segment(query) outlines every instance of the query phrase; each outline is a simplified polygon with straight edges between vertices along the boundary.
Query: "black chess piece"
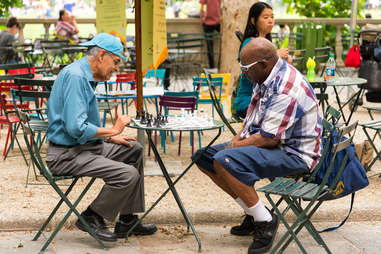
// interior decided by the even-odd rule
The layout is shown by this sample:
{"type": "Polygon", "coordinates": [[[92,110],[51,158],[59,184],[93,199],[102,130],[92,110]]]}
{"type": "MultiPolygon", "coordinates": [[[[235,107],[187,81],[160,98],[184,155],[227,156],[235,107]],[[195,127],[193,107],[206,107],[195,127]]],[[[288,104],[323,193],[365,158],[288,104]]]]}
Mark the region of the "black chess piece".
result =
{"type": "Polygon", "coordinates": [[[140,115],[138,109],[136,112],[136,118],[134,119],[139,120],[140,120],[140,115]]]}
{"type": "Polygon", "coordinates": [[[147,123],[146,127],[147,126],[148,127],[152,127],[152,123],[151,125],[152,119],[150,118],[148,118],[147,123]]]}
{"type": "Polygon", "coordinates": [[[147,122],[147,120],[146,115],[144,111],[142,111],[142,117],[140,123],[142,124],[146,124],[147,122]]]}

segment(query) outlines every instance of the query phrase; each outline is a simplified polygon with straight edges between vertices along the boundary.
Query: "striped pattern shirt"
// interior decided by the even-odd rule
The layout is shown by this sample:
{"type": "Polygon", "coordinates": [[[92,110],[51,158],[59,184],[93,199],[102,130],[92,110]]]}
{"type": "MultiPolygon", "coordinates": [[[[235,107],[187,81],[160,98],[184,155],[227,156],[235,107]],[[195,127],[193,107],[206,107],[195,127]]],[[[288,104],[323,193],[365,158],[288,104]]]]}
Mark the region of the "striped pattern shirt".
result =
{"type": "Polygon", "coordinates": [[[312,87],[300,72],[283,60],[279,58],[268,78],[261,84],[254,84],[253,93],[241,134],[241,138],[246,138],[253,134],[258,133],[265,137],[275,138],[280,140],[280,148],[286,152],[297,155],[304,160],[311,170],[313,169],[321,155],[321,141],[322,125],[321,116],[317,100],[312,87]]]}
{"type": "Polygon", "coordinates": [[[69,38],[73,35],[75,34],[75,27],[69,23],[64,21],[58,21],[56,25],[56,34],[64,38],[69,38]]]}

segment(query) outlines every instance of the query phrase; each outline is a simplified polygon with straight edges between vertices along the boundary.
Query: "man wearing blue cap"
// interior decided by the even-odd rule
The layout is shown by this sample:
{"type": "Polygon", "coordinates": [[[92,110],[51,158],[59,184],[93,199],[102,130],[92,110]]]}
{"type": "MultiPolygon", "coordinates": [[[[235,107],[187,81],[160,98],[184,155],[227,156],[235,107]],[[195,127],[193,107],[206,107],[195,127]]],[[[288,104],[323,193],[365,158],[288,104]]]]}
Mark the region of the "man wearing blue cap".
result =
{"type": "MultiPolygon", "coordinates": [[[[47,133],[49,144],[46,161],[49,168],[54,175],[62,175],[85,176],[102,178],[105,184],[97,197],[82,214],[84,218],[100,239],[106,241],[115,241],[119,238],[124,238],[127,232],[138,219],[134,213],[145,211],[144,193],[143,148],[134,138],[118,136],[130,121],[130,117],[126,115],[119,116],[112,127],[100,127],[100,117],[94,90],[98,81],[104,81],[109,80],[113,72],[118,72],[121,59],[126,60],[122,53],[123,48],[119,39],[109,34],[101,33],[94,37],[91,41],[80,44],[89,48],[86,56],[64,68],[57,76],[48,103],[48,115],[49,125],[47,133]],[[104,219],[114,221],[118,214],[120,214],[113,233],[106,226],[104,219]]],[[[139,224],[131,233],[138,235],[146,235],[153,234],[157,229],[155,225],[147,225],[139,224]]],[[[75,225],[81,230],[86,231],[84,225],[78,220],[75,225]]]]}

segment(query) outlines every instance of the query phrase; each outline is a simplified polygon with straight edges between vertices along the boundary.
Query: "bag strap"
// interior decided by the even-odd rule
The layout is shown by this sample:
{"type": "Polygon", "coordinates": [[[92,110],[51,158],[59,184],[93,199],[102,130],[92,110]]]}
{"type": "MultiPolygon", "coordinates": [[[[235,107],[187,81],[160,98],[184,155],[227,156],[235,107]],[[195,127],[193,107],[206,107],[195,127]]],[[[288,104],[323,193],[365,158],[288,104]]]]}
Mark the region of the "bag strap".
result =
{"type": "Polygon", "coordinates": [[[344,220],[337,226],[329,228],[328,228],[325,229],[317,232],[321,233],[333,231],[339,228],[344,225],[347,220],[349,217],[351,213],[353,206],[355,195],[355,193],[352,193],[351,197],[351,201],[350,208],[348,214],[344,220]]]}

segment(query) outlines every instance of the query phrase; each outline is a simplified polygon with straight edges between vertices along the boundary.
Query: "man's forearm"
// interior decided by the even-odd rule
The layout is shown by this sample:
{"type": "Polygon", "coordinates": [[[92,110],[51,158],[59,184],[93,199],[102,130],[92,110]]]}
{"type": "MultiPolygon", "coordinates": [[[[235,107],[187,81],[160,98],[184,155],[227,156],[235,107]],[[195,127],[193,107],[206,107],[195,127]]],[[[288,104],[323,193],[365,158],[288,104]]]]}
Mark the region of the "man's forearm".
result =
{"type": "Polygon", "coordinates": [[[253,145],[258,147],[267,148],[273,148],[279,145],[279,140],[277,139],[265,137],[264,138],[261,134],[257,133],[258,134],[254,134],[247,138],[238,140],[236,141],[232,140],[232,147],[237,147],[253,145]]]}
{"type": "Polygon", "coordinates": [[[94,138],[105,138],[114,136],[120,134],[120,132],[114,128],[103,128],[99,127],[97,130],[96,135],[95,134],[94,138]]]}

